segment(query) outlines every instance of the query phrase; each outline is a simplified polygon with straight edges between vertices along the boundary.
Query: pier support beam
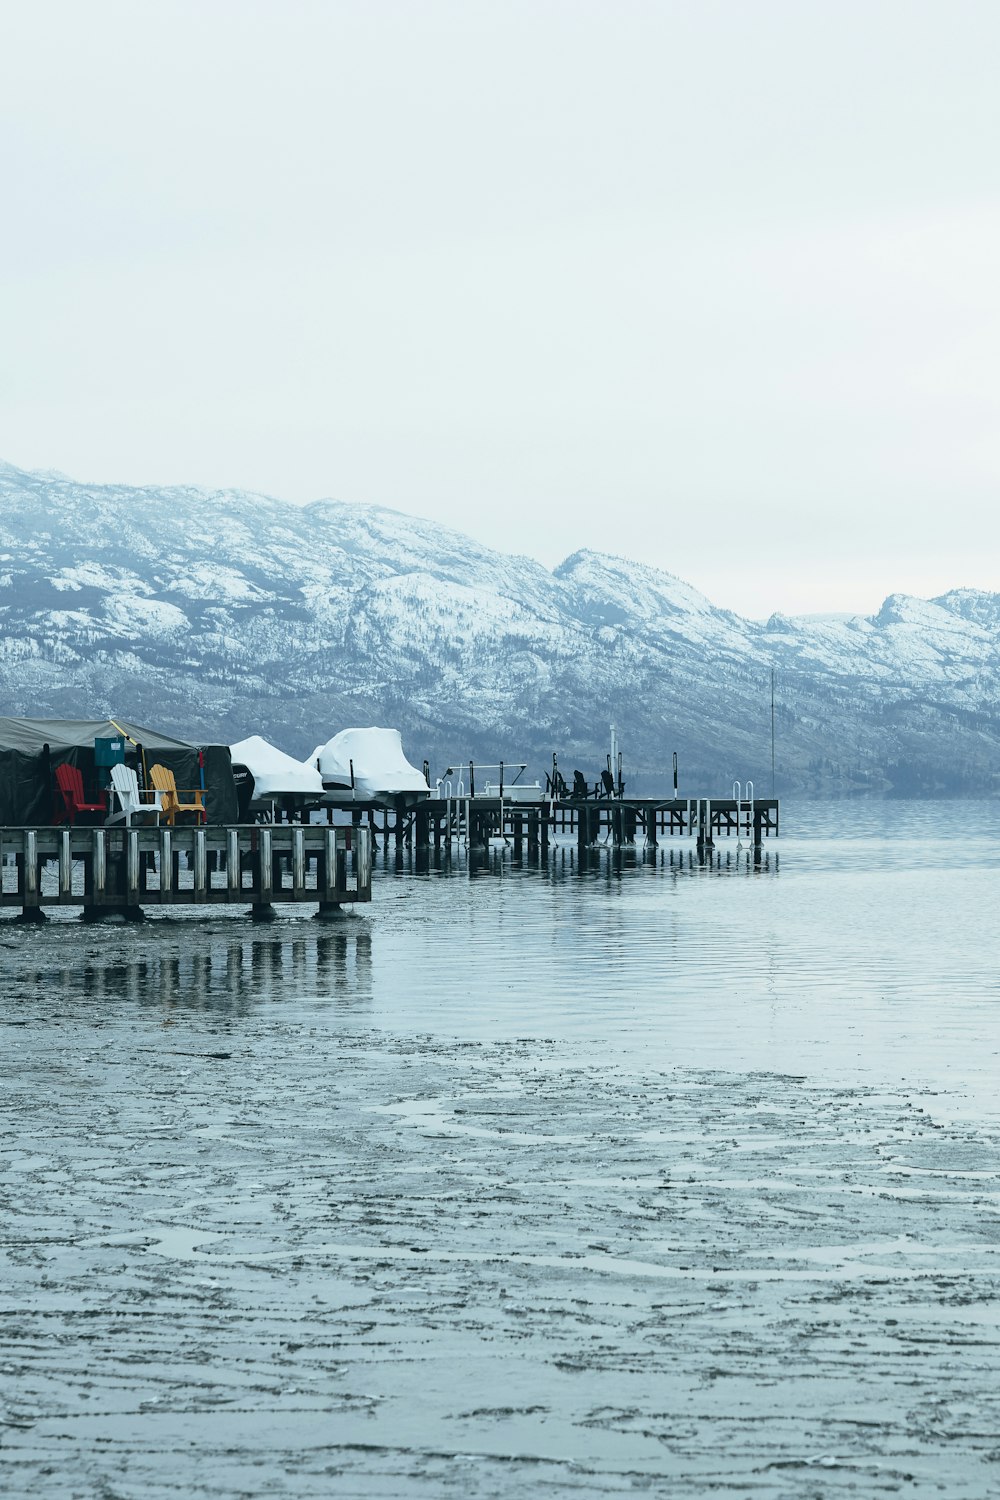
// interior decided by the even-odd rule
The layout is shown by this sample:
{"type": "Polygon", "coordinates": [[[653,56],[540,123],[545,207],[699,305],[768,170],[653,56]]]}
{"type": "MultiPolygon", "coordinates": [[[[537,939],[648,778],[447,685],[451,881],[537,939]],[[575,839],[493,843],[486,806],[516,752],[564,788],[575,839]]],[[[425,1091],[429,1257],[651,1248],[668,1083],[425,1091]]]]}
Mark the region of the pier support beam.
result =
{"type": "Polygon", "coordinates": [[[430,843],[429,833],[430,821],[430,813],[426,805],[418,805],[414,815],[416,838],[416,846],[418,850],[427,849],[430,843]]]}
{"type": "Polygon", "coordinates": [[[18,873],[18,886],[22,904],[19,920],[25,923],[38,923],[45,920],[40,904],[41,892],[41,868],[38,856],[37,833],[33,828],[24,833],[24,849],[22,854],[16,857],[18,873]]]}
{"type": "Polygon", "coordinates": [[[715,847],[712,835],[712,822],[711,803],[709,799],[698,799],[698,820],[697,851],[700,858],[715,847]]]}

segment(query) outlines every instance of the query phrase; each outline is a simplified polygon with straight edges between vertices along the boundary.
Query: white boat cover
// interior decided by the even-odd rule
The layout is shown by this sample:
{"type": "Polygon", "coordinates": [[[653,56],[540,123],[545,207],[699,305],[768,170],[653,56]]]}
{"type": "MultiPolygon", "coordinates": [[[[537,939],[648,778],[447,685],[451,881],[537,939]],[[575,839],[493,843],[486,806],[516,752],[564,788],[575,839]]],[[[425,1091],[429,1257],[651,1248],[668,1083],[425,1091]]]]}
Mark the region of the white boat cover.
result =
{"type": "Polygon", "coordinates": [[[259,735],[253,735],[229,747],[233,764],[246,766],[254,780],[253,800],[294,795],[321,798],[323,790],[322,779],[315,767],[304,764],[276,748],[259,735]]]}
{"type": "Polygon", "coordinates": [[[422,773],[408,762],[403,752],[400,733],[394,729],[371,727],[344,729],[316,751],[310,765],[318,765],[324,782],[350,786],[352,761],[355,789],[372,795],[387,793],[422,793],[429,796],[429,787],[422,773]]]}

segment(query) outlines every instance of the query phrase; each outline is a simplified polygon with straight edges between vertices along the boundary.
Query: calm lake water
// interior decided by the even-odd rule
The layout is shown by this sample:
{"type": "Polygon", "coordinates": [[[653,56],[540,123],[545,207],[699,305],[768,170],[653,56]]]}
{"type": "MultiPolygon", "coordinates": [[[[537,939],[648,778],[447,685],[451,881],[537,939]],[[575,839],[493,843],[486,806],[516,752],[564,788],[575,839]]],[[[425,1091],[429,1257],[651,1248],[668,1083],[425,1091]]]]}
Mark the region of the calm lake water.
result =
{"type": "Polygon", "coordinates": [[[382,882],[377,891],[371,985],[372,1016],[387,1024],[440,1029],[459,1035],[509,1036],[541,1027],[547,1035],[592,1039],[619,1055],[723,1067],[764,1067],[848,1078],[950,1080],[963,1095],[981,1079],[995,1086],[1000,1042],[1000,973],[993,941],[1000,895],[1000,804],[785,805],[784,834],[765,843],[763,868],[755,869],[750,848],[720,839],[713,862],[700,867],[688,844],[646,852],[616,860],[608,850],[581,873],[573,849],[563,849],[540,871],[517,867],[495,848],[487,873],[382,882]]]}
{"type": "Polygon", "coordinates": [[[377,856],[373,905],[330,925],[293,913],[262,927],[237,914],[88,928],[61,914],[41,930],[1,922],[3,1277],[0,1293],[0,1492],[57,1496],[707,1494],[782,1496],[1000,1493],[1000,1108],[1000,981],[995,954],[1000,871],[1000,803],[782,805],[782,837],[766,841],[761,862],[730,838],[701,866],[686,840],[620,853],[557,848],[544,866],[516,865],[508,848],[418,872],[413,857],[377,856]]]}

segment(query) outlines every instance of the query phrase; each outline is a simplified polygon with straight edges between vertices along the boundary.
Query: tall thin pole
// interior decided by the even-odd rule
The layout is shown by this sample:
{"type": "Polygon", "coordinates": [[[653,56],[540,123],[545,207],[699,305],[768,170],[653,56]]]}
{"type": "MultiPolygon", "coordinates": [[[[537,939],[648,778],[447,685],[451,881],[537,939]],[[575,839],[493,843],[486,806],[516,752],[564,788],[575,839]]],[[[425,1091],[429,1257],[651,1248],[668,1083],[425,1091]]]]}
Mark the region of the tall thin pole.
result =
{"type": "Polygon", "coordinates": [[[770,672],[771,686],[770,715],[771,719],[771,795],[773,800],[775,794],[775,699],[774,690],[775,678],[773,667],[770,672]]]}

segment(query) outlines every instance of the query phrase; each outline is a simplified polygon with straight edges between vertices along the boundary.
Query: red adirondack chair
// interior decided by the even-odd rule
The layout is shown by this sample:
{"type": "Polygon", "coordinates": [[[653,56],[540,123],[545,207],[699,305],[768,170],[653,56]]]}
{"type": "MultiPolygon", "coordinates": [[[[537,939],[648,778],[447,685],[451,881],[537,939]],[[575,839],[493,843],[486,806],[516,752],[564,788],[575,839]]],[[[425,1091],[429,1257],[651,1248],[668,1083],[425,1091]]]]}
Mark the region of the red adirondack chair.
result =
{"type": "Polygon", "coordinates": [[[65,819],[73,827],[78,814],[99,814],[103,818],[106,812],[105,802],[87,802],[84,797],[83,781],[81,771],[77,767],[64,763],[56,766],[55,775],[58,792],[62,800],[62,808],[57,807],[54,816],[54,821],[58,823],[65,819]]]}

